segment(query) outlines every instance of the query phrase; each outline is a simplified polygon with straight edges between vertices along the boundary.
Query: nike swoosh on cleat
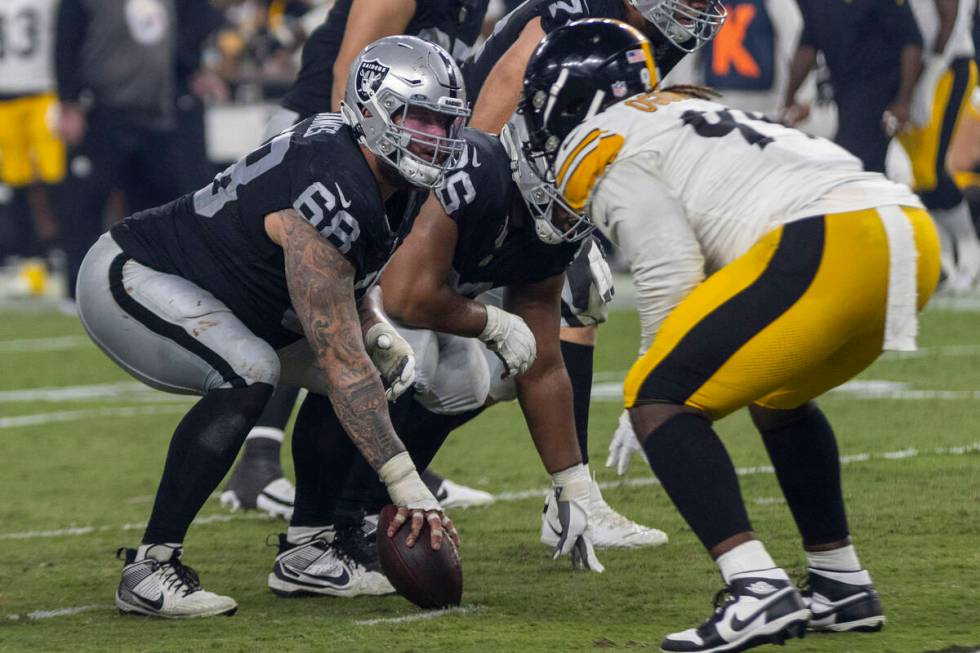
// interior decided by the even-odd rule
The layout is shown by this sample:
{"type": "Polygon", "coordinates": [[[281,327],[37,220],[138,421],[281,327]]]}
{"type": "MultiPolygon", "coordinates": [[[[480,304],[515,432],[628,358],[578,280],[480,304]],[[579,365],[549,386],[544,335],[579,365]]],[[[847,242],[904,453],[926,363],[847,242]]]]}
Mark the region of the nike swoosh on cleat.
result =
{"type": "Polygon", "coordinates": [[[839,612],[843,608],[864,599],[867,599],[869,595],[866,593],[860,593],[846,598],[834,603],[830,609],[822,612],[818,612],[814,610],[811,604],[812,619],[821,619],[839,612]]]}
{"type": "Polygon", "coordinates": [[[127,594],[135,599],[140,603],[158,612],[163,606],[164,600],[162,592],[156,599],[152,600],[146,598],[134,592],[127,590],[127,594]]]}
{"type": "Polygon", "coordinates": [[[777,597],[784,595],[790,588],[786,588],[781,592],[773,596],[771,600],[761,607],[752,613],[744,620],[739,618],[737,614],[733,614],[730,625],[733,631],[740,632],[771,607],[777,597]]]}
{"type": "Polygon", "coordinates": [[[273,502],[279,505],[284,506],[292,507],[294,506],[293,502],[290,502],[279,497],[273,495],[263,490],[260,495],[273,502]]]}
{"type": "Polygon", "coordinates": [[[284,580],[288,580],[292,582],[297,582],[312,587],[319,587],[325,585],[333,585],[339,587],[349,584],[350,580],[350,574],[345,568],[338,576],[314,576],[300,572],[294,572],[287,574],[284,573],[284,580]]]}

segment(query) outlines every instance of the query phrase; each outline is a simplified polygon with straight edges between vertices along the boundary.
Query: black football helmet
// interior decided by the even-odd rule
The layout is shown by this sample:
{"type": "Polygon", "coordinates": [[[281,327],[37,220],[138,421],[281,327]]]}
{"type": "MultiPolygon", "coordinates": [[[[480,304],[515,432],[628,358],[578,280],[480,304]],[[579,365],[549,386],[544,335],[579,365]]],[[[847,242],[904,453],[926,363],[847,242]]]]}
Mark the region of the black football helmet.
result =
{"type": "Polygon", "coordinates": [[[636,94],[652,90],[659,80],[649,40],[638,30],[615,19],[593,19],[575,21],[557,29],[546,36],[528,60],[518,112],[505,130],[504,142],[511,154],[515,178],[521,188],[535,191],[522,193],[535,220],[538,234],[545,242],[573,242],[586,236],[592,228],[584,218],[558,227],[552,221],[553,205],[557,202],[567,212],[579,215],[565,204],[554,188],[553,163],[562,141],[580,123],[612,105],[636,94]],[[514,121],[522,121],[519,130],[514,121]],[[529,174],[536,176],[536,180],[529,179],[529,174]],[[516,179],[520,170],[522,178],[516,179]]]}

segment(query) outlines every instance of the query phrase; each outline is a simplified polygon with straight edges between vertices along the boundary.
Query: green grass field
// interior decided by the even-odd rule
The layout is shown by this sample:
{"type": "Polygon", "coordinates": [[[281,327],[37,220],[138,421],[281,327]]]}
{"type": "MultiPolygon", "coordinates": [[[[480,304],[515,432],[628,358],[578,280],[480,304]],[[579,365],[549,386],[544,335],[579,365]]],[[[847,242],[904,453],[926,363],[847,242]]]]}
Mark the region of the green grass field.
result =
{"type": "MultiPolygon", "coordinates": [[[[640,460],[635,461],[628,482],[605,489],[606,500],[624,514],[667,531],[672,541],[658,550],[600,552],[605,574],[572,573],[567,561],[554,562],[537,540],[541,495],[453,513],[461,534],[465,582],[464,611],[425,620],[390,620],[421,613],[401,597],[279,600],[265,588],[275,550],[264,542],[285,525],[250,514],[227,514],[213,498],[187,538],[185,560],[199,571],[206,588],[233,596],[241,603],[236,617],[177,623],[120,616],[111,604],[120,568],[113,551],[139,542],[171,432],[188,400],[141,389],[88,342],[76,320],[48,313],[4,312],[0,314],[0,634],[0,651],[589,651],[603,649],[656,650],[663,634],[695,625],[707,616],[721,578],[640,460]],[[21,391],[67,387],[75,390],[49,393],[21,391]]],[[[889,616],[886,628],[878,634],[814,635],[788,643],[786,651],[948,652],[980,649],[980,308],[969,310],[931,309],[924,317],[919,356],[883,358],[858,379],[865,382],[824,398],[823,405],[839,436],[852,532],[863,562],[871,571],[889,616]]],[[[516,406],[500,406],[453,435],[433,466],[453,479],[498,493],[543,489],[547,482],[516,406]]],[[[803,558],[796,533],[758,437],[745,415],[734,415],[718,426],[742,476],[742,487],[756,530],[775,558],[793,574],[802,572],[803,558]]],[[[632,360],[638,343],[636,318],[630,313],[616,313],[599,336],[597,389],[612,390],[632,360]]],[[[613,400],[593,402],[591,455],[600,481],[617,480],[602,464],[620,405],[613,400]]]]}

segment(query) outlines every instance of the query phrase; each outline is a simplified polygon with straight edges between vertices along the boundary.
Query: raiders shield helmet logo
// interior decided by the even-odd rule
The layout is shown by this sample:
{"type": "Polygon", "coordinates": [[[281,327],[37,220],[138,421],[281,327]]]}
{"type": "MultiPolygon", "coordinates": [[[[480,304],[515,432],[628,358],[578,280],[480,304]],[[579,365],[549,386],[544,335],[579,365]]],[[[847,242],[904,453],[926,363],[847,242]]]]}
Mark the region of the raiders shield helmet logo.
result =
{"type": "Polygon", "coordinates": [[[355,83],[356,91],[359,100],[366,102],[372,98],[380,87],[390,69],[389,67],[382,64],[377,60],[365,60],[360,65],[356,73],[355,83]]]}

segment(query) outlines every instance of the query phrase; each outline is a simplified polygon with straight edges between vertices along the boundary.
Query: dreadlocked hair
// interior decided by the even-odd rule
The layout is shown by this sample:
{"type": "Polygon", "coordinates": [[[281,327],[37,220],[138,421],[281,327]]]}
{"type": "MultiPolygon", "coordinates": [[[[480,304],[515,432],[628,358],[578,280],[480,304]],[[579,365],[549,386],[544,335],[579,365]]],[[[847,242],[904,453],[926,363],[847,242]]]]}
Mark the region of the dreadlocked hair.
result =
{"type": "Polygon", "coordinates": [[[674,93],[684,95],[695,99],[710,100],[720,98],[722,94],[707,86],[688,84],[677,84],[658,89],[658,91],[674,93]]]}

